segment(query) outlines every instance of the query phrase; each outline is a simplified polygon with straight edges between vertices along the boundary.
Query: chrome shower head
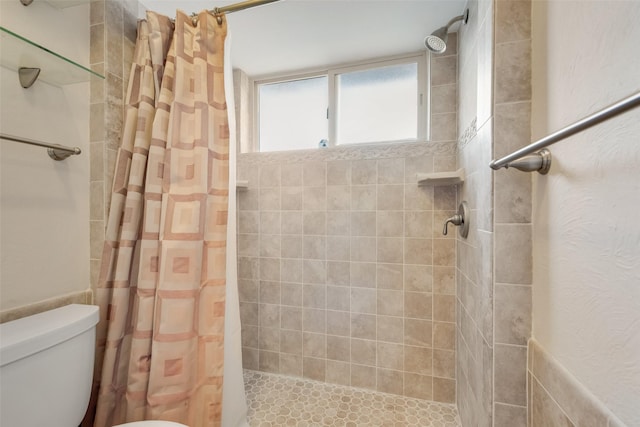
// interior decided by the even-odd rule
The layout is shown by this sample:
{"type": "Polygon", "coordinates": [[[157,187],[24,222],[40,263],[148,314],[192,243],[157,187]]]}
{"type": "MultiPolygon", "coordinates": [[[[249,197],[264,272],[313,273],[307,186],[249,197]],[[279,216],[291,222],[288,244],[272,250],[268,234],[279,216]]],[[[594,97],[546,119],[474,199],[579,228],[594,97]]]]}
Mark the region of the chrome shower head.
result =
{"type": "Polygon", "coordinates": [[[426,37],[424,41],[425,45],[431,52],[436,53],[441,53],[445,52],[446,48],[446,44],[448,37],[448,27],[445,26],[440,28],[435,31],[430,35],[426,37]]]}
{"type": "Polygon", "coordinates": [[[465,9],[465,13],[452,19],[444,26],[436,30],[430,35],[425,38],[424,43],[426,48],[430,51],[434,53],[440,54],[446,51],[446,44],[448,37],[448,29],[455,23],[463,19],[465,25],[468,21],[469,9],[465,9]]]}

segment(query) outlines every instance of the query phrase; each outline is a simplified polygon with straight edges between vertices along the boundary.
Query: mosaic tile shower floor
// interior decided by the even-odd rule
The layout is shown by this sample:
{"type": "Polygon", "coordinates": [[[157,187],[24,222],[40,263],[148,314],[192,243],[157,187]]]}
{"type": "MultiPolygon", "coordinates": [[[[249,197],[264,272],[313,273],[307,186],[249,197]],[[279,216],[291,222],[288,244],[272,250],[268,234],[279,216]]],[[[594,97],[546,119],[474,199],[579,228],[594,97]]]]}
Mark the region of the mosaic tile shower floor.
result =
{"type": "Polygon", "coordinates": [[[348,427],[371,426],[399,427],[410,426],[433,427],[460,427],[460,422],[455,405],[427,401],[349,387],[329,384],[305,379],[288,377],[260,372],[244,370],[244,379],[247,398],[249,422],[252,427],[300,426],[343,426],[348,427]]]}

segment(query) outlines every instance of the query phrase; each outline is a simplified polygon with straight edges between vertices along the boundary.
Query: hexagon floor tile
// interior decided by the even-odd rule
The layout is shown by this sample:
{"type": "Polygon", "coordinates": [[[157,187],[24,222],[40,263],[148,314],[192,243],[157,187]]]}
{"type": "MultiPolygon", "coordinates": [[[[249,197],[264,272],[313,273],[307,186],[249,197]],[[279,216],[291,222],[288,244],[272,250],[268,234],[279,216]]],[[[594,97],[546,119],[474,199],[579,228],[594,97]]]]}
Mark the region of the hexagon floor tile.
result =
{"type": "Polygon", "coordinates": [[[311,380],[253,371],[245,370],[244,375],[245,388],[247,397],[249,422],[252,427],[294,426],[299,427],[324,426],[342,426],[346,427],[375,426],[403,427],[408,426],[435,427],[457,427],[461,425],[455,405],[434,402],[343,386],[324,383],[311,380]]]}

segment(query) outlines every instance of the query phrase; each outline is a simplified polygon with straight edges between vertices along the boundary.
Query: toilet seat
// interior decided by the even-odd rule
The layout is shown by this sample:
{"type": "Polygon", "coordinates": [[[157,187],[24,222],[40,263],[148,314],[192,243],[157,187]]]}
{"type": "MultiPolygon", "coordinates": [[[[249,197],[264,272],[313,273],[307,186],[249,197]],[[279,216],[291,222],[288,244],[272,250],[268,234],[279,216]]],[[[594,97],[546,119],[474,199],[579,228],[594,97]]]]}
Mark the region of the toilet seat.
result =
{"type": "Polygon", "coordinates": [[[122,424],[112,427],[189,427],[185,425],[178,423],[167,421],[137,421],[139,422],[134,422],[122,424]]]}

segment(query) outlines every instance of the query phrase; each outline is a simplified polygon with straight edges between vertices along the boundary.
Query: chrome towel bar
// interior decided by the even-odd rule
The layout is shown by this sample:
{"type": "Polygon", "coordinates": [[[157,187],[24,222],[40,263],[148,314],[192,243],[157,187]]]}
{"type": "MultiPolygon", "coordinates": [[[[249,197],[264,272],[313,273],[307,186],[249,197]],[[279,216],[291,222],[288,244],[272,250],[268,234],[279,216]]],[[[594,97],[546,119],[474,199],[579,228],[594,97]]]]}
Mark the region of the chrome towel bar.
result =
{"type": "Polygon", "coordinates": [[[551,155],[547,150],[541,150],[552,144],[582,131],[622,113],[634,108],[640,105],[640,91],[576,122],[508,155],[490,163],[490,167],[495,170],[502,168],[514,167],[524,171],[532,172],[537,171],[542,174],[547,174],[551,163],[551,155]]]}
{"type": "Polygon", "coordinates": [[[57,144],[53,144],[14,136],[6,134],[0,133],[0,139],[32,145],[48,148],[48,155],[53,159],[58,161],[63,160],[72,155],[77,155],[81,154],[81,149],[78,147],[68,147],[57,144]]]}

